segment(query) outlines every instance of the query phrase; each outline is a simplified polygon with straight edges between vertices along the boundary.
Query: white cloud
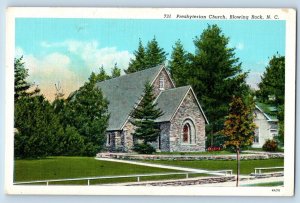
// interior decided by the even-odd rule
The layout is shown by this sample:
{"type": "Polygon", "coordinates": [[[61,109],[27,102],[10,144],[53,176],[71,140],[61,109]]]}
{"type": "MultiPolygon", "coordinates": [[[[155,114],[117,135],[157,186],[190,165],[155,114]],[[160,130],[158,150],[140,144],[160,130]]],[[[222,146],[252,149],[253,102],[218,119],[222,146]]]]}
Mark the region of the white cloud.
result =
{"type": "Polygon", "coordinates": [[[28,70],[29,75],[28,80],[40,86],[41,91],[48,99],[53,100],[56,92],[55,85],[58,81],[61,85],[66,96],[71,92],[75,90],[84,83],[84,79],[77,74],[71,70],[71,62],[69,57],[65,55],[58,53],[52,53],[48,55],[40,58],[38,58],[32,55],[24,55],[25,66],[28,70]]]}
{"type": "Polygon", "coordinates": [[[262,73],[260,72],[249,72],[248,76],[246,80],[247,84],[249,84],[251,88],[258,90],[256,89],[258,89],[258,85],[261,81],[261,79],[262,73]]]}
{"type": "Polygon", "coordinates": [[[22,48],[18,47],[16,47],[15,50],[16,53],[15,54],[16,57],[18,58],[24,55],[24,52],[22,48]]]}
{"type": "Polygon", "coordinates": [[[111,69],[116,62],[119,68],[123,69],[127,68],[130,59],[134,56],[127,51],[120,51],[115,47],[100,47],[98,42],[96,40],[83,42],[84,41],[72,40],[66,40],[66,41],[50,43],[51,42],[44,41],[40,43],[43,52],[42,56],[33,55],[25,52],[20,47],[16,48],[16,57],[23,55],[24,57],[25,66],[29,71],[29,81],[39,85],[43,94],[50,100],[54,99],[55,91],[55,84],[59,82],[63,89],[66,96],[71,92],[77,89],[84,84],[92,70],[97,72],[99,67],[104,66],[106,73],[111,74],[111,69]]]}
{"type": "Polygon", "coordinates": [[[236,49],[241,50],[245,49],[244,48],[244,43],[240,42],[236,45],[236,49]]]}
{"type": "Polygon", "coordinates": [[[68,52],[76,55],[83,61],[85,66],[89,72],[93,71],[97,71],[100,66],[103,65],[107,73],[111,73],[111,69],[116,62],[118,64],[119,68],[124,69],[128,68],[129,60],[134,56],[127,51],[120,51],[115,47],[100,47],[98,41],[94,40],[89,41],[67,40],[66,41],[60,42],[48,43],[50,42],[41,42],[41,46],[46,48],[61,47],[66,48],[68,52]]]}

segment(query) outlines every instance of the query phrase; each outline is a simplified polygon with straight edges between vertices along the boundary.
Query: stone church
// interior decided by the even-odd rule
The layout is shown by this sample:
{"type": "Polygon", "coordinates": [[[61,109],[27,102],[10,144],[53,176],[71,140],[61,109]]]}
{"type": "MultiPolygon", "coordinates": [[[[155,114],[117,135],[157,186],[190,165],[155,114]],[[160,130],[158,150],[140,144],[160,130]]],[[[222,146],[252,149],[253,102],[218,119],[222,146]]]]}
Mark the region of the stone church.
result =
{"type": "Polygon", "coordinates": [[[161,65],[141,71],[97,83],[97,87],[101,88],[102,92],[109,102],[108,110],[110,114],[109,125],[107,131],[107,139],[106,146],[109,151],[127,152],[131,152],[134,143],[134,139],[132,135],[135,129],[133,125],[130,121],[130,114],[142,98],[144,88],[144,84],[148,81],[153,85],[157,106],[165,113],[155,121],[160,124],[161,133],[156,142],[151,144],[159,151],[170,152],[205,151],[205,125],[208,121],[194,92],[191,86],[175,87],[174,83],[165,67],[161,65]]]}

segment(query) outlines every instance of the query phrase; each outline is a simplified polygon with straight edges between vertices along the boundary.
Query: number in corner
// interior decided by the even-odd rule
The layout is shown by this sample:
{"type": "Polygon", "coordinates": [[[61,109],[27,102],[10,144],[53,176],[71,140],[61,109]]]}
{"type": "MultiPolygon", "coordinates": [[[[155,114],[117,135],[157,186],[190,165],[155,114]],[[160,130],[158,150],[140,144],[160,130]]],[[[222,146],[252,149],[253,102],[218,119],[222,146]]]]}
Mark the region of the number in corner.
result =
{"type": "Polygon", "coordinates": [[[273,187],[272,192],[280,192],[280,189],[278,188],[274,188],[273,187]]]}
{"type": "Polygon", "coordinates": [[[171,14],[164,14],[164,18],[171,18],[171,14]]]}

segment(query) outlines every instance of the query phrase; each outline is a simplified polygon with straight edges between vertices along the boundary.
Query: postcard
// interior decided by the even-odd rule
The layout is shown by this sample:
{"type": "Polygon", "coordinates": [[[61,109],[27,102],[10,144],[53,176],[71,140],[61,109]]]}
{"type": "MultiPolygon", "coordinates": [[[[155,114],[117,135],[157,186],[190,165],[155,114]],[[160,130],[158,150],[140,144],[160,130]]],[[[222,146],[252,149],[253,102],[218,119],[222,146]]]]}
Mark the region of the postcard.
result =
{"type": "Polygon", "coordinates": [[[6,99],[5,186],[7,194],[16,195],[30,194],[49,195],[153,195],[214,196],[292,196],[294,192],[295,94],[296,13],[295,9],[227,8],[33,8],[12,7],[7,9],[6,58],[6,99]]]}

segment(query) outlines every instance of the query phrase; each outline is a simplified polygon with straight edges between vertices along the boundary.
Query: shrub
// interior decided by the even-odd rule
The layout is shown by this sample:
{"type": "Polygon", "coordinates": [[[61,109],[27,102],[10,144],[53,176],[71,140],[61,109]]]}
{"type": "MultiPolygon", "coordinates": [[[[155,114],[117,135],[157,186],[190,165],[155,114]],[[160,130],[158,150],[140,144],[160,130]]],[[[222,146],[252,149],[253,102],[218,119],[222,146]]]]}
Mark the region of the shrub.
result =
{"type": "Polygon", "coordinates": [[[154,147],[153,147],[149,144],[142,143],[138,143],[134,145],[133,150],[139,153],[140,154],[151,154],[155,152],[156,151],[154,147]]]}
{"type": "Polygon", "coordinates": [[[264,151],[275,152],[273,151],[278,151],[278,143],[274,140],[272,140],[268,139],[265,143],[262,148],[264,151]]]}

